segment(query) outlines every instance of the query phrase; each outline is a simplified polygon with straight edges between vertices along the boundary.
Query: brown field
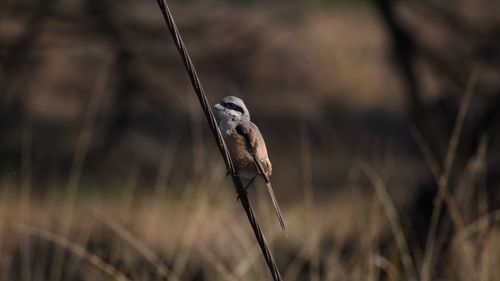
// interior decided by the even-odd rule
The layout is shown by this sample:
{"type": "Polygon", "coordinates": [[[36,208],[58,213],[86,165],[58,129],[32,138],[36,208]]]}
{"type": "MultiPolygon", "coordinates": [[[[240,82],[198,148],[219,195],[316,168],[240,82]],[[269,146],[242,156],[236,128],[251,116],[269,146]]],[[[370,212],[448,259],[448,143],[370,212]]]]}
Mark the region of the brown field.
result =
{"type": "MultiPolygon", "coordinates": [[[[73,198],[49,194],[38,199],[30,195],[25,184],[3,183],[0,209],[1,259],[1,280],[252,280],[270,280],[268,272],[249,226],[231,188],[223,178],[224,170],[219,166],[207,177],[196,180],[174,193],[167,187],[157,195],[142,195],[141,188],[133,176],[121,185],[113,197],[99,191],[73,198]]],[[[384,182],[374,182],[375,193],[367,191],[362,185],[354,183],[333,195],[319,197],[306,187],[300,200],[282,202],[290,233],[288,237],[281,232],[264,188],[253,190],[249,194],[256,208],[285,280],[408,280],[419,268],[425,253],[423,245],[418,243],[405,216],[393,210],[392,200],[386,196],[384,182]],[[403,265],[403,258],[410,258],[410,269],[403,265]]],[[[499,266],[500,232],[489,224],[500,217],[498,212],[487,219],[483,218],[447,235],[448,246],[437,253],[435,258],[439,260],[437,272],[451,280],[496,280],[500,275],[499,266]]]]}
{"type": "MultiPolygon", "coordinates": [[[[272,182],[289,228],[288,237],[281,231],[263,182],[258,182],[248,192],[284,280],[337,281],[415,280],[500,281],[500,203],[494,137],[484,132],[471,152],[460,146],[471,138],[473,122],[482,111],[484,100],[472,87],[459,87],[448,112],[432,115],[431,122],[444,127],[436,137],[445,144],[441,154],[433,155],[434,144],[425,141],[408,113],[406,89],[389,51],[391,47],[389,36],[375,8],[365,0],[357,3],[317,1],[283,4],[173,1],[172,9],[211,103],[229,94],[243,97],[267,142],[273,166],[272,182]]],[[[33,3],[0,3],[0,92],[0,145],[0,281],[121,280],[215,281],[272,279],[226,171],[155,2],[84,0],[33,3]],[[51,3],[53,11],[44,15],[44,5],[51,3]]],[[[449,96],[438,91],[439,80],[423,68],[422,89],[430,89],[423,98],[426,106],[449,96]]],[[[494,69],[486,69],[476,83],[492,90],[499,83],[494,69]]],[[[421,35],[439,46],[445,41],[437,32],[421,35]]],[[[479,18],[480,9],[470,9],[471,18],[479,18]]],[[[466,85],[474,85],[473,75],[468,75],[466,85]]]]}

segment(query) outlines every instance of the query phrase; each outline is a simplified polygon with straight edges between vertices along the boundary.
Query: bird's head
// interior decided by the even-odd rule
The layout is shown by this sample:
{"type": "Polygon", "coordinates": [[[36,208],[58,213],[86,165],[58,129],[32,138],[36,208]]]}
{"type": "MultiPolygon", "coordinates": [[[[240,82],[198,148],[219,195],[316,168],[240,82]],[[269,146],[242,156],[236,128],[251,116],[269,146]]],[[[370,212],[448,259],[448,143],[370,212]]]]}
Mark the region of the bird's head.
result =
{"type": "Polygon", "coordinates": [[[240,98],[233,96],[226,96],[218,103],[213,106],[217,111],[217,113],[221,119],[225,119],[240,120],[245,118],[250,119],[250,114],[244,103],[240,98]]]}

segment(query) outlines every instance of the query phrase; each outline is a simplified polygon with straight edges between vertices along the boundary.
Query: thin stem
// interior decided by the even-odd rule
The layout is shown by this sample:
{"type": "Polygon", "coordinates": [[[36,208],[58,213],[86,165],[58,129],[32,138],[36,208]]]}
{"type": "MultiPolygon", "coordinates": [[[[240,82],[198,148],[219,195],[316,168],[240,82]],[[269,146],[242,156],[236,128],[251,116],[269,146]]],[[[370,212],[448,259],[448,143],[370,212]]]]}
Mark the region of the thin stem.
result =
{"type": "Polygon", "coordinates": [[[191,82],[218,146],[227,168],[230,174],[238,196],[248,218],[265,259],[270,270],[274,281],[281,281],[282,278],[268,245],[255,214],[248,199],[246,192],[238,175],[237,175],[226,145],[222,136],[209,102],[206,96],[193,64],[190,58],[186,47],[180,35],[172,15],[168,7],[166,0],[157,0],[159,6],[177,49],[190,78],[191,82]]]}

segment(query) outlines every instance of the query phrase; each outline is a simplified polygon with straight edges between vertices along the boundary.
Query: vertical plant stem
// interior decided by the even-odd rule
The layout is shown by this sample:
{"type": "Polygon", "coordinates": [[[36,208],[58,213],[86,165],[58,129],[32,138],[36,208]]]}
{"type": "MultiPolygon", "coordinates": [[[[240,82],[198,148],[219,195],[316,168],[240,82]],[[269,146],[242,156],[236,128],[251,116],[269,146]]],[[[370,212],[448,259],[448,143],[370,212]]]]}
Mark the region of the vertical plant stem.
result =
{"type": "MultiPolygon", "coordinates": [[[[94,129],[97,116],[108,80],[109,76],[109,68],[111,56],[107,55],[105,61],[100,70],[97,74],[94,86],[94,92],[89,101],[83,121],[81,130],[78,137],[70,173],[67,185],[62,209],[66,210],[66,215],[62,217],[61,232],[61,236],[67,236],[73,216],[73,210],[75,203],[82,172],[94,129]]],[[[61,279],[64,260],[64,248],[58,248],[55,252],[53,258],[50,276],[50,280],[57,281],[61,279]]]]}
{"type": "Polygon", "coordinates": [[[274,281],[278,281],[282,280],[281,275],[262,231],[259,223],[247,196],[246,192],[238,175],[237,175],[226,145],[224,141],[212,110],[204,91],[193,64],[175,23],[172,15],[168,7],[166,0],[157,0],[160,9],[171,34],[177,49],[183,61],[185,67],[188,73],[193,87],[206,117],[219,149],[223,157],[241,203],[245,211],[268,266],[271,272],[274,281]]]}
{"type": "Polygon", "coordinates": [[[391,197],[384,182],[377,172],[369,165],[363,162],[362,161],[361,167],[364,172],[372,182],[374,188],[378,198],[382,205],[388,219],[391,230],[394,236],[405,272],[408,280],[417,280],[416,269],[413,261],[408,243],[400,223],[400,219],[391,197]]]}
{"type": "Polygon", "coordinates": [[[432,279],[435,250],[437,234],[439,226],[439,219],[441,216],[443,202],[446,201],[452,219],[455,225],[459,230],[464,228],[464,224],[456,204],[449,192],[448,187],[454,162],[456,157],[459,141],[472,96],[479,76],[479,71],[475,70],[472,74],[468,84],[462,101],[460,107],[449,142],[443,169],[442,173],[437,180],[438,192],[433,203],[433,211],[431,217],[431,222],[429,230],[425,249],[424,258],[421,269],[421,276],[423,281],[429,281],[432,279]]]}
{"type": "MultiPolygon", "coordinates": [[[[23,130],[22,146],[22,163],[21,195],[20,214],[20,218],[23,219],[29,220],[30,216],[32,173],[32,148],[33,132],[31,120],[29,117],[23,130]]],[[[26,281],[30,281],[31,265],[30,257],[31,255],[31,245],[29,237],[23,237],[20,244],[21,252],[22,265],[21,272],[21,280],[26,281]]]]}
{"type": "Polygon", "coordinates": [[[320,265],[319,244],[319,230],[318,228],[319,224],[316,217],[314,215],[314,193],[312,177],[312,161],[311,148],[309,136],[308,123],[306,117],[300,122],[300,138],[302,162],[302,182],[304,190],[304,197],[306,213],[306,217],[309,223],[309,226],[311,230],[311,234],[307,242],[309,245],[309,257],[311,266],[310,275],[310,281],[320,281],[320,276],[319,269],[320,265]]]}

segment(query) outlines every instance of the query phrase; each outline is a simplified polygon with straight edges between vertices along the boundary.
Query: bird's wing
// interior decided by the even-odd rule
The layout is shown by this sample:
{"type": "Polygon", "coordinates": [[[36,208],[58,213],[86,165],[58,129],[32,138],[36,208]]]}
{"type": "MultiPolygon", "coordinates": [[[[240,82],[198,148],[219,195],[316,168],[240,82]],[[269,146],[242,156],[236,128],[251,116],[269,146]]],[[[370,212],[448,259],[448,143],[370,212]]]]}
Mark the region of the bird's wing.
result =
{"type": "MultiPolygon", "coordinates": [[[[257,162],[261,164],[264,172],[269,176],[272,174],[272,165],[269,159],[266,145],[262,135],[256,125],[249,121],[243,123],[236,127],[236,132],[245,138],[247,149],[251,153],[255,153],[256,159],[260,160],[255,162],[257,166],[257,162]]],[[[262,172],[258,167],[256,167],[257,171],[262,172]]]]}
{"type": "Polygon", "coordinates": [[[275,197],[269,176],[272,171],[272,166],[267,154],[267,149],[264,142],[261,134],[257,127],[252,123],[248,121],[248,126],[242,125],[236,126],[236,132],[244,137],[248,150],[252,156],[258,172],[262,175],[264,179],[276,213],[280,223],[282,230],[287,234],[286,226],[280,209],[277,201],[275,197]]]}

